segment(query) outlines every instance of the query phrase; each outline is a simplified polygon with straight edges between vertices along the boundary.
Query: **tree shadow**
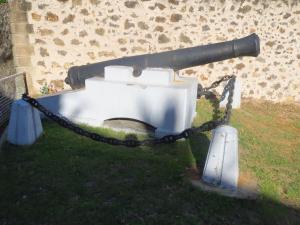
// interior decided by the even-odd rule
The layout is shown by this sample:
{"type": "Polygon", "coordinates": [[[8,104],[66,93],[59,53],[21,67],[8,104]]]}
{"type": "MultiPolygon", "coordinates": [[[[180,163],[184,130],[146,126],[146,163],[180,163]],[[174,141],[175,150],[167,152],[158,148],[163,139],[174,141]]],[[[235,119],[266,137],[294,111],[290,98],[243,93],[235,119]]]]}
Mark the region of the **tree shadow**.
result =
{"type": "Polygon", "coordinates": [[[197,163],[198,171],[199,169],[199,174],[202,174],[203,169],[205,164],[205,162],[209,147],[210,143],[210,141],[207,135],[203,133],[198,133],[193,135],[187,140],[192,152],[194,158],[197,163]]]}
{"type": "MultiPolygon", "coordinates": [[[[295,224],[300,224],[300,212],[297,207],[287,206],[267,196],[262,195],[256,200],[249,200],[231,199],[212,193],[200,191],[183,181],[184,165],[179,166],[182,155],[175,155],[175,145],[182,147],[181,142],[171,145],[158,145],[152,148],[156,154],[151,154],[142,148],[137,148],[133,151],[123,152],[129,148],[118,146],[110,146],[93,142],[82,138],[71,133],[66,136],[60,131],[56,131],[51,137],[56,140],[44,140],[49,138],[49,133],[30,149],[26,151],[21,151],[16,147],[7,146],[6,151],[1,153],[0,162],[0,196],[0,223],[5,224],[93,224],[97,223],[110,224],[176,224],[179,220],[181,224],[295,224]]],[[[197,163],[200,174],[202,174],[210,142],[208,133],[198,133],[193,135],[187,141],[191,149],[191,156],[197,163]]],[[[170,102],[161,119],[162,124],[173,123],[175,128],[176,119],[175,110],[170,102]]],[[[143,114],[144,121],[151,121],[151,115],[145,106],[141,104],[139,109],[143,114]]],[[[125,140],[138,140],[137,134],[126,134],[125,140]]],[[[219,112],[214,110],[214,119],[218,116],[219,112]]]]}
{"type": "MultiPolygon", "coordinates": [[[[84,141],[70,133],[66,136],[63,132],[57,130],[55,135],[49,134],[32,147],[20,151],[20,147],[8,146],[0,155],[0,224],[176,224],[181,220],[180,224],[238,224],[242,225],[247,224],[267,225],[280,224],[300,224],[300,212],[298,208],[285,205],[267,196],[262,195],[257,200],[249,200],[233,199],[212,193],[201,191],[187,183],[180,174],[184,168],[180,163],[179,155],[163,152],[165,145],[158,145],[154,154],[137,147],[134,151],[117,146],[100,145],[88,140],[84,141]],[[50,135],[55,139],[49,147],[45,146],[50,135]],[[64,139],[64,147],[59,148],[60,144],[64,139]]],[[[209,143],[209,139],[203,134],[192,136],[189,140],[193,150],[194,157],[198,159],[199,167],[203,167],[209,143]]],[[[136,135],[127,134],[127,139],[136,139],[136,135]]]]}

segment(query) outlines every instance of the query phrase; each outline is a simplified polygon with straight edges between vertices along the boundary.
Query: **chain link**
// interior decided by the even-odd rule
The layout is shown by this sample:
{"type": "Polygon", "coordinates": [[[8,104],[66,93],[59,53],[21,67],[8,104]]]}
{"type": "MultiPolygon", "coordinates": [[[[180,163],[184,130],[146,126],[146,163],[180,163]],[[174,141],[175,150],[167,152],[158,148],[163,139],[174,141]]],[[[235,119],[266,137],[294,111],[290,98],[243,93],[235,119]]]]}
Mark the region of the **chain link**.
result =
{"type": "Polygon", "coordinates": [[[201,98],[201,96],[208,96],[211,94],[210,90],[219,86],[221,82],[229,81],[226,85],[222,94],[221,100],[223,100],[229,91],[226,107],[223,118],[206,122],[200,126],[187,129],[183,131],[179,134],[171,135],[167,135],[161,138],[153,139],[146,139],[141,141],[132,139],[127,140],[123,140],[110,137],[105,137],[99,134],[95,133],[85,130],[72,122],[63,116],[54,114],[43,106],[35,99],[31,97],[26,94],[23,94],[22,99],[37,109],[49,118],[56,122],[61,126],[70,130],[82,136],[84,136],[96,141],[106,143],[112,145],[120,145],[128,147],[150,146],[160,144],[168,144],[173,143],[180,139],[185,139],[189,138],[192,134],[203,132],[210,131],[214,129],[220,125],[228,124],[230,119],[232,107],[234,87],[236,77],[233,75],[230,76],[228,75],[223,77],[219,80],[214,82],[208,87],[198,90],[197,98],[201,98]]]}

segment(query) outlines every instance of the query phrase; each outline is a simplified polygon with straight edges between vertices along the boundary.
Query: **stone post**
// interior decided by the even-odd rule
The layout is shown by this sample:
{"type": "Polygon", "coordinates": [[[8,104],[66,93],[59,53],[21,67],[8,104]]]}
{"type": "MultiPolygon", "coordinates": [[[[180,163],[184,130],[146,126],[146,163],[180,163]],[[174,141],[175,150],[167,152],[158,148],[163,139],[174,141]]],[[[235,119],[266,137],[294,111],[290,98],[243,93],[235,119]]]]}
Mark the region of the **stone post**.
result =
{"type": "MultiPolygon", "coordinates": [[[[13,52],[14,62],[16,69],[17,73],[25,72],[27,76],[26,77],[27,84],[28,86],[29,94],[33,94],[32,77],[34,74],[34,69],[31,63],[31,56],[34,52],[33,50],[33,46],[30,44],[28,34],[33,32],[32,25],[28,24],[27,15],[27,11],[31,9],[31,3],[24,0],[9,0],[10,16],[10,22],[12,37],[13,52]]],[[[20,98],[25,91],[24,80],[22,76],[16,77],[16,98],[20,98]]]]}

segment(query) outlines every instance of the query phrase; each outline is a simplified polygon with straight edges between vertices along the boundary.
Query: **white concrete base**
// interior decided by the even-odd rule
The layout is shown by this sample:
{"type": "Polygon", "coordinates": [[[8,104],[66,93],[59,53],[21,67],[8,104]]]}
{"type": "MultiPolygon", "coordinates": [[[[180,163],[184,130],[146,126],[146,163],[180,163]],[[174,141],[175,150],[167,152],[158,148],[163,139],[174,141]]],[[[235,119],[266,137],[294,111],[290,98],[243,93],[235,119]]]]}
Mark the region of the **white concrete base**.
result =
{"type": "Polygon", "coordinates": [[[202,177],[203,181],[211,185],[230,190],[236,190],[238,186],[239,169],[238,158],[238,133],[236,129],[230,126],[225,125],[218,127],[214,130],[207,157],[202,177]]]}
{"type": "MultiPolygon", "coordinates": [[[[233,98],[232,107],[233,109],[237,109],[240,108],[241,104],[241,91],[242,87],[241,80],[237,79],[236,79],[234,87],[234,91],[233,98]]],[[[220,102],[220,107],[225,108],[228,101],[228,99],[229,93],[227,92],[224,99],[220,102]]]]}
{"type": "Polygon", "coordinates": [[[43,130],[40,117],[39,112],[26,102],[22,100],[16,100],[12,105],[9,123],[8,129],[7,140],[11,143],[17,145],[30,145],[34,143],[40,136],[42,134],[43,130]]]}
{"type": "Polygon", "coordinates": [[[92,126],[101,126],[104,120],[119,118],[126,118],[133,119],[147,123],[157,128],[156,133],[157,137],[170,134],[177,134],[190,127],[196,114],[197,78],[185,78],[175,77],[173,70],[165,69],[149,68],[142,72],[140,77],[133,76],[131,67],[117,66],[105,67],[105,78],[94,77],[86,80],[85,90],[69,92],[58,95],[44,97],[37,100],[52,112],[60,114],[77,123],[83,123],[92,126]],[[116,78],[121,77],[119,82],[116,78]]]}

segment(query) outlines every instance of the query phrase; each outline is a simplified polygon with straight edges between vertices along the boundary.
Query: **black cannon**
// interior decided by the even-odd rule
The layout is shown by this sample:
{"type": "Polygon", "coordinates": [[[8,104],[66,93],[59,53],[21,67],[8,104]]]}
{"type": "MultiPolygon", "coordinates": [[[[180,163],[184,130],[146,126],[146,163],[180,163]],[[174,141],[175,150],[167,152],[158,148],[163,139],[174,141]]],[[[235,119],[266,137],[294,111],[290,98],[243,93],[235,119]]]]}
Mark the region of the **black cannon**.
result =
{"type": "Polygon", "coordinates": [[[97,76],[104,77],[104,67],[111,65],[115,65],[132,66],[134,69],[134,74],[138,77],[142,70],[148,67],[171,68],[175,70],[175,71],[187,68],[224,60],[237,57],[246,56],[258,56],[260,49],[259,37],[255,33],[240,39],[218,43],[176,50],[152,54],[147,54],[134,56],[115,59],[93,64],[71,67],[68,72],[68,76],[64,81],[74,89],[82,88],[85,84],[85,80],[91,77],[97,76]]]}

